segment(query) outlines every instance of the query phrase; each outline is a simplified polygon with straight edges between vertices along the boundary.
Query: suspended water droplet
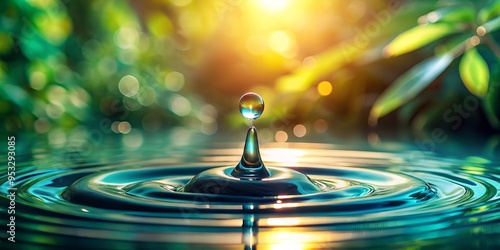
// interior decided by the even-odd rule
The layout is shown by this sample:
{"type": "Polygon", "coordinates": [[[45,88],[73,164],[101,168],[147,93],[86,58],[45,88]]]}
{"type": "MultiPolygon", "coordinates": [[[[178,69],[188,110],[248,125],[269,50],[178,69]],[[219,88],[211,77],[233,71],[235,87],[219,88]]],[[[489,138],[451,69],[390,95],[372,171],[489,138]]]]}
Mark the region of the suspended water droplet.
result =
{"type": "Polygon", "coordinates": [[[263,112],[264,108],[264,101],[258,94],[251,92],[245,94],[240,98],[239,103],[239,109],[241,114],[246,118],[252,120],[254,120],[261,116],[263,112]]]}
{"type": "MultiPolygon", "coordinates": [[[[259,180],[270,176],[270,174],[262,162],[260,155],[258,142],[257,131],[255,127],[251,126],[247,133],[244,149],[241,160],[231,173],[232,176],[242,179],[259,180]]],[[[251,120],[258,118],[262,113],[264,109],[264,101],[258,94],[251,92],[242,95],[239,101],[239,110],[244,117],[251,120]]]]}
{"type": "MultiPolygon", "coordinates": [[[[248,131],[246,136],[244,148],[240,162],[234,167],[225,167],[209,169],[198,174],[182,187],[177,190],[181,192],[196,193],[206,193],[222,195],[255,196],[265,197],[267,196],[290,195],[317,193],[322,191],[321,187],[317,185],[307,176],[291,169],[279,168],[266,168],[261,158],[259,149],[257,131],[255,127],[251,126],[248,131]]],[[[264,102],[258,94],[250,92],[245,94],[240,98],[239,107],[241,114],[246,118],[253,120],[257,118],[262,114],[264,107],[264,102]]]]}

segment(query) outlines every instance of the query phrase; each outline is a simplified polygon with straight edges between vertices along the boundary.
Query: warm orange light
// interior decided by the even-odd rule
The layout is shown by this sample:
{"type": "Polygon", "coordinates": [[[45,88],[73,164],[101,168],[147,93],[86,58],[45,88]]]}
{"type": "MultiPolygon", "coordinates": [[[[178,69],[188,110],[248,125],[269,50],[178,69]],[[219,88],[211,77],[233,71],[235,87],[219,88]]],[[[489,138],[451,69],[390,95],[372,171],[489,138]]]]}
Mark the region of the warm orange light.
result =
{"type": "MultiPolygon", "coordinates": [[[[287,163],[295,163],[299,162],[300,158],[304,156],[305,152],[304,151],[299,149],[279,148],[271,148],[267,149],[263,149],[262,152],[266,157],[265,158],[269,160],[269,161],[287,163]]],[[[277,133],[277,137],[279,132],[279,136],[275,139],[281,139],[276,141],[280,142],[285,142],[287,138],[288,140],[288,136],[285,131],[280,131],[277,133]]]]}
{"type": "Polygon", "coordinates": [[[276,132],[275,136],[275,140],[278,142],[286,142],[288,139],[288,134],[284,131],[279,131],[277,132],[276,132]]]}
{"type": "MultiPolygon", "coordinates": [[[[277,204],[273,204],[273,208],[278,209],[284,208],[297,207],[297,203],[275,203],[277,204]]],[[[293,220],[293,223],[299,224],[298,223],[298,218],[297,220],[293,220]]],[[[281,221],[282,223],[286,223],[286,221],[281,221]]],[[[275,220],[274,222],[277,223],[279,222],[275,220]]],[[[288,221],[288,223],[291,223],[292,221],[288,221]]],[[[269,221],[268,222],[269,224],[269,221]]]]}
{"type": "Polygon", "coordinates": [[[296,39],[292,33],[286,31],[280,30],[272,32],[269,36],[268,40],[268,44],[272,51],[274,51],[287,58],[293,58],[295,57],[297,53],[297,48],[298,50],[296,39]]]}
{"type": "Polygon", "coordinates": [[[123,121],[119,123],[117,127],[118,131],[123,134],[127,134],[131,131],[131,127],[130,123],[126,122],[127,121],[123,121]]]}
{"type": "Polygon", "coordinates": [[[328,122],[323,119],[319,119],[314,122],[314,129],[319,133],[323,133],[327,131],[328,127],[328,122]]]}
{"type": "Polygon", "coordinates": [[[323,81],[318,84],[317,89],[320,95],[324,96],[328,96],[332,91],[332,84],[330,82],[326,81],[323,81]]]}
{"type": "Polygon", "coordinates": [[[265,53],[267,49],[267,45],[265,37],[259,35],[255,35],[247,39],[246,43],[246,47],[249,52],[255,55],[261,55],[265,53]]]}
{"type": "Polygon", "coordinates": [[[307,69],[314,69],[317,65],[317,61],[315,57],[314,56],[311,56],[304,58],[303,63],[303,67],[307,69]]]}
{"type": "Polygon", "coordinates": [[[278,228],[270,232],[265,232],[259,233],[259,237],[258,242],[264,244],[270,244],[268,249],[285,250],[292,250],[313,249],[317,249],[315,247],[318,243],[325,242],[333,240],[347,239],[353,237],[348,233],[317,232],[296,230],[290,229],[278,228]]]}
{"type": "Polygon", "coordinates": [[[298,137],[302,137],[306,135],[307,131],[306,127],[304,125],[300,124],[299,124],[295,126],[293,130],[294,135],[298,137]]]}

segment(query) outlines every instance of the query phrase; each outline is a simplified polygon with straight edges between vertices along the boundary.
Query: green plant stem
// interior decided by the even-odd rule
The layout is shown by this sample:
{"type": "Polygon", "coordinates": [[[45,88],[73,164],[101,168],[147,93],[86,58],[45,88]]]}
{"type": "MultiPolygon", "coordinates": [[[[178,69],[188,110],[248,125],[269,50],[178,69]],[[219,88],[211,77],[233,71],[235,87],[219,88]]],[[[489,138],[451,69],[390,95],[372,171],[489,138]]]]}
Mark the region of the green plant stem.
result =
{"type": "Polygon", "coordinates": [[[500,59],[500,48],[496,43],[491,37],[489,34],[488,34],[483,37],[483,40],[487,46],[491,49],[496,56],[499,61],[500,59]]]}

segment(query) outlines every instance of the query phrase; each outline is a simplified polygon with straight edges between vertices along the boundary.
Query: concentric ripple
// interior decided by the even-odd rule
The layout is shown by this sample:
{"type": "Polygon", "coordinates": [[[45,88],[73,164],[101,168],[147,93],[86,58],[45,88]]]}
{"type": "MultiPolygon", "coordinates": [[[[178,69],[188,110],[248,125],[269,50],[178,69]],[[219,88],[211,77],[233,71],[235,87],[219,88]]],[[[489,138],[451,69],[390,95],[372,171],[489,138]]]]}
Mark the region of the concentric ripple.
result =
{"type": "MultiPolygon", "coordinates": [[[[262,149],[262,157],[267,166],[294,170],[307,174],[321,190],[303,195],[287,195],[256,197],[215,194],[201,194],[180,192],[185,184],[195,175],[207,169],[220,168],[221,176],[240,159],[241,150],[228,147],[165,156],[165,150],[142,150],[135,153],[103,152],[76,164],[65,165],[52,155],[38,155],[19,163],[16,179],[17,195],[17,225],[20,245],[65,246],[77,241],[92,248],[112,249],[116,248],[174,246],[230,248],[250,247],[257,245],[287,250],[287,244],[309,248],[357,247],[414,246],[464,246],[486,248],[500,244],[500,167],[483,158],[473,157],[462,159],[445,158],[419,153],[419,157],[409,157],[416,152],[379,152],[338,149],[326,144],[290,144],[286,148],[272,147],[262,149]]],[[[6,193],[9,187],[5,175],[1,177],[2,192],[6,193]]],[[[223,182],[216,188],[224,188],[223,182]]]]}

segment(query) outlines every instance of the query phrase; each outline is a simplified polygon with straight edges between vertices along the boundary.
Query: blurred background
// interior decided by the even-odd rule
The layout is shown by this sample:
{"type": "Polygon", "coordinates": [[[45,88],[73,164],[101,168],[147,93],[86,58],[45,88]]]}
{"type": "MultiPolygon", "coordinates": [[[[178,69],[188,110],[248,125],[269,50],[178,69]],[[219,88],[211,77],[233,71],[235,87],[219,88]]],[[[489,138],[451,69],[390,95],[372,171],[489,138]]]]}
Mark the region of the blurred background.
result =
{"type": "Polygon", "coordinates": [[[0,131],[7,135],[22,133],[45,139],[53,146],[63,147],[77,136],[131,135],[130,143],[142,142],[142,134],[157,135],[168,129],[181,128],[197,131],[206,135],[222,134],[234,130],[243,131],[245,121],[238,112],[238,98],[247,91],[258,92],[266,102],[265,113],[256,122],[263,142],[297,141],[309,137],[362,138],[375,145],[384,139],[409,140],[423,150],[434,150],[437,144],[475,139],[478,147],[498,152],[500,140],[500,31],[500,0],[435,0],[431,1],[389,0],[315,0],[146,0],[77,1],[69,0],[7,0],[0,3],[0,131]]]}

